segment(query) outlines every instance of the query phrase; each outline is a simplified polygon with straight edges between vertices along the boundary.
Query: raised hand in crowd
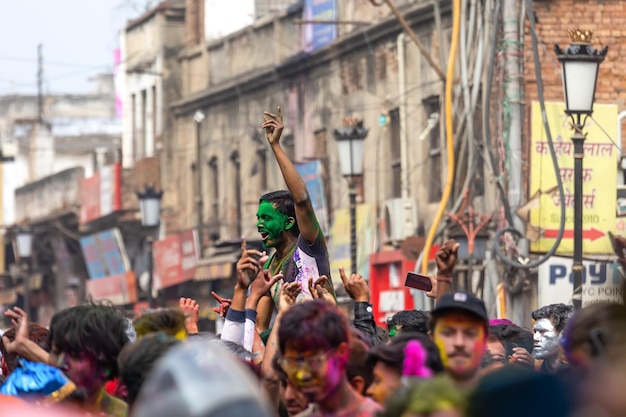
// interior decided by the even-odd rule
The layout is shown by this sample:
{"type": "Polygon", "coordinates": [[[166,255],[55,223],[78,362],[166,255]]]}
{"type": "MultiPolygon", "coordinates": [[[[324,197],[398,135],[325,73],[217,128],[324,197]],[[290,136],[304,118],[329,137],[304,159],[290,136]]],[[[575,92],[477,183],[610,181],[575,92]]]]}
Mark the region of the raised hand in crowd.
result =
{"type": "Polygon", "coordinates": [[[334,295],[328,289],[330,285],[329,280],[327,276],[323,275],[316,280],[309,278],[308,285],[309,290],[313,299],[321,299],[328,302],[333,305],[337,304],[336,303],[334,295]]]}
{"type": "Polygon", "coordinates": [[[282,272],[272,277],[269,270],[260,270],[255,279],[249,284],[249,294],[246,301],[245,309],[251,309],[256,310],[258,304],[261,298],[267,294],[276,282],[280,281],[283,277],[282,272]]]}
{"type": "Polygon", "coordinates": [[[535,365],[535,361],[531,354],[523,347],[515,347],[512,349],[514,353],[510,356],[509,361],[510,363],[515,364],[526,366],[532,369],[535,365]]]}
{"type": "Polygon", "coordinates": [[[236,265],[237,273],[237,285],[241,288],[247,288],[263,268],[263,264],[267,259],[266,252],[262,252],[254,249],[248,249],[247,246],[246,238],[242,236],[241,247],[241,256],[236,265]]]}
{"type": "Polygon", "coordinates": [[[279,293],[279,304],[278,309],[279,313],[283,313],[293,306],[296,302],[298,295],[301,293],[302,289],[301,285],[297,282],[292,282],[290,283],[286,283],[281,286],[279,293]]]}
{"type": "Polygon", "coordinates": [[[17,355],[33,362],[37,362],[50,363],[50,355],[36,343],[30,340],[28,332],[29,322],[27,313],[19,307],[15,307],[12,309],[7,309],[3,315],[11,319],[12,323],[16,330],[15,338],[12,342],[7,336],[2,336],[2,341],[7,352],[17,355]]]}
{"type": "Polygon", "coordinates": [[[438,299],[444,294],[450,291],[453,271],[458,257],[458,251],[460,244],[453,239],[451,239],[446,241],[436,253],[435,257],[437,268],[436,276],[430,276],[432,287],[431,291],[426,293],[427,297],[438,299]]]}
{"type": "Polygon", "coordinates": [[[277,108],[277,113],[275,114],[268,112],[264,112],[264,121],[262,127],[266,132],[266,137],[270,145],[278,144],[284,128],[282,111],[280,105],[277,108]]]}
{"type": "Polygon", "coordinates": [[[200,331],[198,330],[199,310],[199,305],[194,299],[182,297],[179,301],[179,306],[185,315],[185,326],[187,330],[188,334],[196,334],[200,331]]]}
{"type": "Polygon", "coordinates": [[[369,303],[370,299],[370,293],[368,284],[366,280],[360,274],[354,273],[348,279],[344,269],[345,268],[339,268],[340,277],[343,283],[344,288],[348,294],[354,301],[359,302],[365,302],[369,303]]]}
{"type": "Polygon", "coordinates": [[[212,310],[217,313],[220,317],[225,318],[230,307],[232,303],[232,299],[222,297],[214,291],[212,291],[211,294],[214,299],[218,302],[219,306],[217,307],[213,307],[212,310]]]}

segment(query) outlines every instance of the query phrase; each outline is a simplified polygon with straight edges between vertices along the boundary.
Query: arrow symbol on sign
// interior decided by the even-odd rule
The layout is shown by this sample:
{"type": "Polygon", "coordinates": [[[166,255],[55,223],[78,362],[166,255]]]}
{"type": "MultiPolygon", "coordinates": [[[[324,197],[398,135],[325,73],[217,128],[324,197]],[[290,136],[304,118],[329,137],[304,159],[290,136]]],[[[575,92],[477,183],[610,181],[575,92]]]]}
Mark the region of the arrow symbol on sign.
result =
{"type": "MultiPolygon", "coordinates": [[[[602,231],[593,227],[589,228],[582,231],[583,240],[588,240],[592,242],[605,236],[606,234],[602,231]]],[[[545,229],[543,232],[543,237],[550,239],[556,239],[559,233],[559,229],[545,229]]],[[[573,239],[574,235],[574,231],[565,229],[563,236],[564,239],[573,239]]]]}

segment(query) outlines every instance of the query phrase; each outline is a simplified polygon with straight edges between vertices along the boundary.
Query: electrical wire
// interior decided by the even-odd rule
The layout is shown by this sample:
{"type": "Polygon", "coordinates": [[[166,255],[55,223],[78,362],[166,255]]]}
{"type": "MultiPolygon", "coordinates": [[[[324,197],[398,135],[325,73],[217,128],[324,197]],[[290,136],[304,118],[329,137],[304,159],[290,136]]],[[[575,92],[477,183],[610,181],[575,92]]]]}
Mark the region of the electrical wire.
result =
{"type": "Polygon", "coordinates": [[[493,247],[497,257],[505,264],[514,268],[527,270],[538,266],[542,264],[555,254],[560,244],[564,234],[566,217],[566,212],[564,190],[563,183],[560,174],[557,158],[551,133],[546,113],[543,86],[543,82],[541,72],[541,62],[539,57],[537,33],[536,32],[534,10],[532,0],[524,0],[526,3],[526,10],[530,25],[535,72],[537,85],[538,99],[541,107],[542,119],[552,160],[556,178],[560,204],[560,221],[558,234],[554,243],[550,250],[541,257],[533,261],[525,263],[515,262],[509,259],[502,251],[499,244],[501,238],[507,233],[513,234],[523,238],[523,233],[515,229],[511,223],[508,227],[497,231],[494,238],[494,243],[493,247]]]}
{"type": "Polygon", "coordinates": [[[494,75],[496,56],[496,48],[498,36],[499,24],[499,18],[501,2],[496,0],[494,14],[495,17],[492,29],[490,41],[490,47],[491,57],[489,61],[487,72],[487,83],[485,91],[483,110],[483,136],[496,184],[504,211],[505,217],[508,225],[513,225],[513,219],[510,206],[502,183],[500,175],[497,171],[497,161],[493,151],[490,120],[491,94],[494,75]]]}
{"type": "MultiPolygon", "coordinates": [[[[453,80],[455,73],[455,65],[460,32],[460,18],[461,0],[453,0],[453,15],[452,36],[446,77],[445,92],[445,115],[446,127],[448,166],[446,183],[442,197],[436,214],[428,234],[423,251],[425,254],[429,254],[438,228],[451,195],[454,178],[455,168],[454,141],[452,105],[453,80]]],[[[428,274],[428,266],[429,256],[424,256],[422,262],[422,274],[428,274]]]]}

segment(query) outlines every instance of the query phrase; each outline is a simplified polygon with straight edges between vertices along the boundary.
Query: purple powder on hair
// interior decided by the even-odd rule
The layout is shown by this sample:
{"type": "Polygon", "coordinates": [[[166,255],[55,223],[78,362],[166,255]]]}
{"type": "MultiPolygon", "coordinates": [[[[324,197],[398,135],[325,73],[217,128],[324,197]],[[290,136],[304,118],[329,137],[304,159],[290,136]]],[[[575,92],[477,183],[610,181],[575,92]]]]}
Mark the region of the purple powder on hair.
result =
{"type": "Polygon", "coordinates": [[[489,325],[491,326],[500,325],[515,325],[515,323],[507,319],[493,319],[489,321],[489,325]]]}

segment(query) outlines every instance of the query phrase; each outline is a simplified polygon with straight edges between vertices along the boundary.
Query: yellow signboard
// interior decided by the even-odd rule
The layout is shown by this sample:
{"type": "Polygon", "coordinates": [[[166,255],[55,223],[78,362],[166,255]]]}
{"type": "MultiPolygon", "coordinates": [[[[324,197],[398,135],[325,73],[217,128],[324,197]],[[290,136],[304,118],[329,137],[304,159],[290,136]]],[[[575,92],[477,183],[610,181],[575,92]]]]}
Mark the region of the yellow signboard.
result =
{"type": "MultiPolygon", "coordinates": [[[[341,266],[344,268],[347,275],[351,275],[350,266],[350,218],[349,209],[343,208],[341,209],[336,209],[334,213],[334,219],[331,231],[330,260],[331,273],[335,287],[342,285],[338,270],[341,266]]],[[[376,221],[376,213],[375,206],[370,204],[359,204],[357,207],[357,220],[356,224],[357,238],[357,265],[358,273],[362,275],[365,279],[369,279],[369,255],[375,251],[376,221]]]]}
{"type": "MultiPolygon", "coordinates": [[[[613,143],[617,136],[617,106],[596,104],[594,108],[593,119],[589,118],[583,130],[587,135],[584,147],[583,170],[583,252],[587,254],[612,254],[612,247],[607,232],[616,230],[617,165],[620,151],[613,143]]],[[[531,198],[539,196],[538,207],[530,210],[530,226],[540,229],[539,239],[532,243],[531,249],[536,252],[546,252],[551,248],[557,236],[561,219],[559,195],[556,190],[557,182],[544,127],[539,103],[533,101],[530,158],[531,165],[530,194],[531,198]]],[[[546,114],[554,144],[560,175],[564,185],[566,213],[565,233],[557,252],[559,254],[569,254],[573,253],[574,154],[573,144],[570,139],[572,134],[568,118],[564,112],[565,107],[563,103],[546,103],[546,114]]]]}

